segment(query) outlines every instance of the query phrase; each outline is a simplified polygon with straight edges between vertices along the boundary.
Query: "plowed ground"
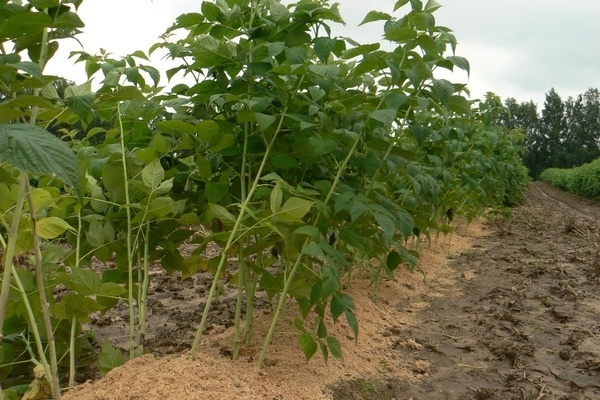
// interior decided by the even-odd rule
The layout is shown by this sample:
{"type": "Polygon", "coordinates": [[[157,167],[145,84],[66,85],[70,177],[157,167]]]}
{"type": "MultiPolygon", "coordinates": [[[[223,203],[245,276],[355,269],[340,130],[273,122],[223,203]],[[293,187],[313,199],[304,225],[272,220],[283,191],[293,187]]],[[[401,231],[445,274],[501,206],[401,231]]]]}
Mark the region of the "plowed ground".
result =
{"type": "MultiPolygon", "coordinates": [[[[384,282],[375,296],[367,280],[356,282],[351,292],[356,304],[361,333],[356,345],[344,324],[337,323],[332,329],[343,345],[344,361],[330,360],[326,366],[318,356],[306,364],[297,348],[293,330],[283,323],[270,349],[266,367],[260,370],[254,366],[261,336],[268,323],[268,306],[258,317],[255,338],[245,349],[240,360],[232,362],[226,350],[231,340],[227,300],[215,309],[213,329],[203,343],[200,356],[192,361],[183,354],[189,347],[203,298],[186,299],[185,290],[203,294],[203,279],[181,282],[164,277],[168,290],[156,291],[151,295],[161,322],[150,338],[155,354],[172,354],[157,358],[149,355],[131,361],[100,380],[79,386],[66,395],[65,399],[236,399],[435,400],[450,399],[589,400],[600,399],[600,205],[557,190],[541,183],[534,183],[528,189],[523,204],[514,208],[514,218],[457,228],[452,237],[443,239],[424,255],[422,266],[426,276],[401,272],[394,281],[384,282]]],[[[113,331],[97,328],[100,336],[114,334],[117,323],[109,324],[113,331]]],[[[294,318],[294,309],[290,306],[286,319],[294,318]]]]}

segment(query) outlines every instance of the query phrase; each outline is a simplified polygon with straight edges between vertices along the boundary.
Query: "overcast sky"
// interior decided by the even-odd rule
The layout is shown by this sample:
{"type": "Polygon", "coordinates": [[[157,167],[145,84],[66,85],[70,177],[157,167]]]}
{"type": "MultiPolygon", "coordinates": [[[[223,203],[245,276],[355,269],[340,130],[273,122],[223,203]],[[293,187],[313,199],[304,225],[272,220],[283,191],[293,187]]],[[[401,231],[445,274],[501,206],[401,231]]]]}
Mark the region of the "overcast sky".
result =
{"type": "MultiPolygon", "coordinates": [[[[600,0],[575,0],[568,2],[556,0],[437,0],[443,7],[435,13],[437,24],[452,29],[459,42],[456,54],[465,57],[471,62],[471,75],[468,82],[474,99],[491,90],[503,99],[513,97],[520,101],[534,100],[540,109],[550,88],[555,88],[563,99],[583,93],[591,87],[600,89],[600,0]]],[[[199,11],[201,0],[85,0],[78,11],[86,26],[79,38],[87,52],[94,53],[102,47],[120,57],[139,49],[146,51],[181,13],[199,11]]],[[[391,13],[396,0],[337,0],[348,27],[335,31],[342,36],[349,36],[363,44],[381,40],[381,27],[375,23],[356,28],[366,13],[372,9],[391,13]]],[[[54,61],[46,72],[60,74],[82,82],[84,75],[65,68],[62,54],[60,63],[54,61]]],[[[452,77],[454,81],[467,82],[465,74],[452,77]]],[[[74,43],[61,45],[72,50],[81,49],[74,43]]],[[[401,17],[406,7],[396,11],[396,17],[401,17]]]]}

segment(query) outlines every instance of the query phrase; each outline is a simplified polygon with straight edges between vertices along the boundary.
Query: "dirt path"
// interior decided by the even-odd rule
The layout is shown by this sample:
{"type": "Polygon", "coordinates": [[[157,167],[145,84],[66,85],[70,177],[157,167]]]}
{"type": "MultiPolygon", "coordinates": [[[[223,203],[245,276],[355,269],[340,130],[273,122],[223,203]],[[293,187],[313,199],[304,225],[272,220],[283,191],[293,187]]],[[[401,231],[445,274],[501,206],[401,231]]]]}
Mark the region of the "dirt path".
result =
{"type": "Polygon", "coordinates": [[[418,349],[397,346],[390,349],[409,365],[421,359],[430,365],[426,378],[416,384],[387,379],[387,394],[382,393],[383,384],[378,384],[378,395],[357,391],[356,381],[338,384],[336,399],[518,399],[529,400],[552,399],[600,399],[600,280],[599,237],[600,205],[557,190],[544,184],[535,183],[527,190],[527,204],[515,210],[514,219],[497,224],[493,234],[479,239],[471,250],[457,257],[450,266],[464,277],[458,284],[463,295],[454,296],[456,288],[425,293],[412,301],[430,303],[418,316],[419,324],[398,329],[397,342],[401,344],[411,339],[422,346],[418,349]]]}
{"type": "MultiPolygon", "coordinates": [[[[334,332],[342,339],[344,362],[332,360],[326,365],[316,358],[306,365],[296,347],[293,332],[281,331],[274,341],[266,368],[260,371],[254,366],[258,340],[246,348],[243,359],[235,363],[230,361],[223,350],[229,343],[231,333],[219,324],[203,346],[201,358],[193,362],[179,354],[156,359],[149,356],[134,360],[97,382],[80,386],[67,395],[65,399],[258,399],[411,400],[472,399],[567,400],[600,399],[600,205],[559,191],[541,183],[535,183],[528,189],[526,204],[515,209],[515,218],[485,226],[474,225],[453,235],[451,245],[443,244],[424,256],[422,264],[428,279],[416,274],[400,273],[395,282],[385,282],[375,302],[366,282],[357,282],[353,293],[361,330],[358,346],[354,344],[345,326],[337,324],[334,332]]],[[[185,350],[191,336],[187,331],[197,322],[198,302],[192,303],[191,318],[182,323],[185,308],[172,316],[159,313],[167,328],[171,317],[177,318],[176,328],[161,333],[167,340],[171,335],[173,351],[156,350],[161,354],[185,350]],[[182,333],[189,340],[181,342],[182,333]]],[[[202,292],[188,282],[185,290],[202,292]]],[[[164,301],[165,293],[158,291],[156,301],[164,301]]],[[[225,307],[220,313],[222,321],[227,311],[225,307]]],[[[261,337],[260,315],[257,336],[261,337]]]]}

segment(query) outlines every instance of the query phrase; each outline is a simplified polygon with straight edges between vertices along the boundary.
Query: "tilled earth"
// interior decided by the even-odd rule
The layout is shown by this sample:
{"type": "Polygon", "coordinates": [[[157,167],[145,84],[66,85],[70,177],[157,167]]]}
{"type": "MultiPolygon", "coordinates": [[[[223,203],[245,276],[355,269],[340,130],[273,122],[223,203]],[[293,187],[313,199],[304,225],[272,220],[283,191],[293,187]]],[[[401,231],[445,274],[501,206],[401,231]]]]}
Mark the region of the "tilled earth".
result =
{"type": "Polygon", "coordinates": [[[464,278],[458,282],[462,296],[446,295],[443,289],[425,293],[414,301],[431,303],[421,313],[418,324],[411,326],[390,326],[387,331],[397,339],[389,350],[409,366],[422,365],[424,378],[416,384],[390,376],[377,380],[355,379],[335,384],[334,399],[408,399],[421,400],[454,399],[591,400],[600,398],[600,204],[560,191],[542,183],[533,183],[528,190],[526,202],[515,210],[513,219],[492,223],[492,234],[477,240],[472,249],[456,257],[450,265],[464,278]]]}
{"type": "MultiPolygon", "coordinates": [[[[325,365],[318,359],[305,365],[296,347],[294,332],[284,332],[270,353],[271,363],[264,370],[255,369],[252,355],[245,361],[232,362],[222,343],[207,343],[199,360],[191,361],[183,354],[189,349],[199,319],[210,278],[201,274],[185,281],[156,272],[150,294],[150,330],[147,337],[147,350],[163,358],[144,356],[116,369],[100,381],[83,385],[67,394],[66,398],[82,400],[163,399],[360,400],[506,400],[600,400],[600,203],[582,199],[540,183],[533,183],[526,192],[526,200],[514,209],[514,218],[489,222],[483,232],[470,237],[467,249],[453,256],[448,266],[443,254],[454,250],[441,246],[425,268],[427,280],[416,274],[400,273],[394,282],[384,283],[378,296],[370,298],[359,291],[353,292],[361,331],[357,345],[340,330],[345,360],[325,365]]],[[[100,338],[110,337],[112,342],[124,347],[127,337],[126,312],[117,310],[96,321],[92,328],[100,338]]],[[[226,286],[209,319],[209,326],[214,337],[227,336],[233,319],[233,293],[226,286]]],[[[256,306],[268,314],[269,306],[264,299],[256,306]]]]}

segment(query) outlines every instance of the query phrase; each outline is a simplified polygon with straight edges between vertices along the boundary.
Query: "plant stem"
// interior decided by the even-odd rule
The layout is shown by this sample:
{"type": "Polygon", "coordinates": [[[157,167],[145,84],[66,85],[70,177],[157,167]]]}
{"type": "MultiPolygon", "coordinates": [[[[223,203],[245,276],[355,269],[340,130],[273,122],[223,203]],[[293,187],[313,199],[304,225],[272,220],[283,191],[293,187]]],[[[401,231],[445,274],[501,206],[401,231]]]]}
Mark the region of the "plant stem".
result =
{"type": "Polygon", "coordinates": [[[71,323],[70,341],[69,356],[69,381],[68,386],[72,388],[75,384],[75,337],[76,333],[77,321],[75,316],[73,316],[71,323]]]}
{"type": "Polygon", "coordinates": [[[35,261],[36,278],[44,324],[46,331],[47,338],[50,355],[51,371],[52,376],[47,378],[51,383],[53,391],[54,399],[59,400],[61,396],[58,374],[58,366],[55,340],[50,317],[49,303],[46,296],[44,275],[42,268],[42,260],[41,245],[39,237],[37,233],[37,218],[33,197],[29,183],[28,174],[24,174],[20,178],[26,177],[26,189],[27,197],[30,213],[30,219],[33,236],[33,246],[35,261]]]}
{"type": "Polygon", "coordinates": [[[263,170],[269,158],[270,153],[273,148],[278,135],[281,131],[287,110],[287,106],[282,113],[280,119],[278,126],[266,150],[253,183],[243,203],[240,207],[240,212],[237,218],[228,240],[222,251],[220,261],[208,294],[201,321],[196,333],[194,342],[191,351],[191,357],[193,360],[198,345],[203,334],[211,305],[214,299],[215,293],[219,278],[222,273],[226,263],[228,250],[237,239],[237,235],[253,195],[258,187],[263,170]]]}
{"type": "MultiPolygon", "coordinates": [[[[300,253],[285,281],[284,287],[279,296],[278,304],[260,354],[258,366],[262,367],[264,363],[267,349],[272,339],[278,320],[286,302],[287,296],[298,267],[301,265],[303,257],[303,253],[300,253]]],[[[364,129],[357,135],[355,142],[344,160],[338,169],[331,187],[324,201],[324,205],[327,205],[333,196],[341,178],[341,177],[354,154],[363,135],[364,129]]],[[[322,214],[319,211],[312,225],[316,226],[322,214]]],[[[306,247],[310,242],[311,238],[307,237],[304,242],[302,248],[306,247]]]]}
{"type": "Polygon", "coordinates": [[[143,268],[143,277],[141,281],[142,288],[141,295],[138,299],[139,305],[139,343],[143,351],[146,332],[147,330],[147,322],[146,318],[147,312],[147,302],[149,283],[149,254],[150,232],[150,225],[149,221],[146,225],[145,239],[144,243],[143,268]]]}
{"type": "Polygon", "coordinates": [[[15,254],[18,230],[24,202],[26,190],[26,181],[27,173],[21,171],[20,178],[20,185],[10,230],[8,233],[8,242],[6,248],[4,260],[4,269],[2,287],[0,294],[0,340],[3,340],[3,326],[5,318],[9,294],[13,260],[15,254]]]}
{"type": "Polygon", "coordinates": [[[125,199],[125,206],[127,222],[126,247],[127,247],[128,287],[129,319],[129,352],[130,358],[135,358],[137,345],[135,335],[135,320],[136,320],[133,290],[134,286],[133,278],[133,248],[132,239],[133,233],[128,178],[128,174],[126,150],[124,134],[124,128],[121,113],[120,103],[117,103],[117,115],[120,133],[121,158],[123,170],[123,180],[125,199]]]}
{"type": "MultiPolygon", "coordinates": [[[[52,369],[48,362],[45,352],[41,336],[38,327],[35,315],[32,308],[23,285],[19,277],[15,266],[12,265],[14,280],[23,300],[27,313],[31,330],[34,336],[35,341],[41,364],[44,366],[45,377],[52,389],[52,392],[55,393],[52,377],[52,369]]],[[[58,392],[58,399],[60,399],[60,389],[58,392]]]]}

